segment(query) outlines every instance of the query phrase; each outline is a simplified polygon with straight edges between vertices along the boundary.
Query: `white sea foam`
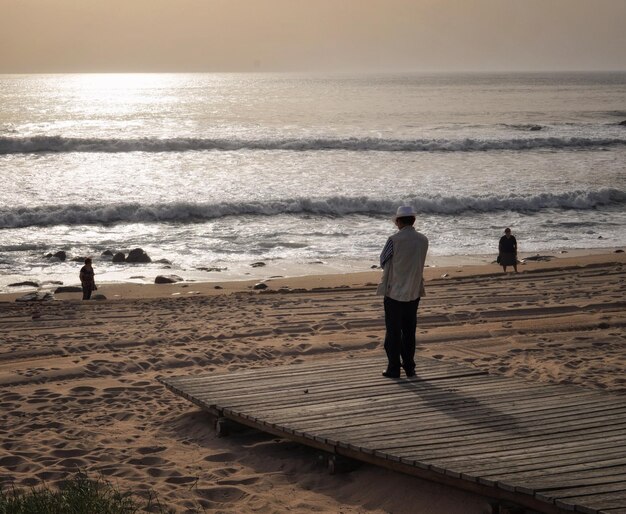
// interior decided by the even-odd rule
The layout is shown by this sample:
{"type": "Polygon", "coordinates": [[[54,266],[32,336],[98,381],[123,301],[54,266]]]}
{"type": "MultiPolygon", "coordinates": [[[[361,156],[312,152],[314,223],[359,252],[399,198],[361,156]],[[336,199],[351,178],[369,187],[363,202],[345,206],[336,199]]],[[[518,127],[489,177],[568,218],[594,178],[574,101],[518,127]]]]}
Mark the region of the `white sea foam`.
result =
{"type": "Polygon", "coordinates": [[[38,226],[127,223],[198,222],[229,216],[270,216],[286,214],[310,214],[332,216],[359,214],[376,216],[390,214],[399,203],[414,205],[418,213],[448,215],[476,212],[483,213],[504,211],[535,212],[547,209],[570,209],[583,210],[595,208],[599,206],[622,205],[626,203],[626,192],[616,189],[606,188],[595,191],[572,191],[559,194],[520,195],[464,197],[424,196],[407,196],[401,199],[380,199],[364,197],[293,198],[263,202],[201,203],[179,202],[145,205],[138,203],[125,203],[109,205],[55,205],[30,208],[0,209],[0,228],[19,228],[38,226]]]}
{"type": "Polygon", "coordinates": [[[139,152],[178,152],[212,150],[221,151],[256,150],[315,151],[341,150],[348,151],[413,152],[481,152],[499,150],[512,150],[516,151],[546,149],[590,149],[604,147],[626,146],[626,138],[550,137],[502,139],[408,139],[358,138],[292,138],[258,139],[169,138],[78,138],[58,136],[34,136],[32,137],[0,137],[0,155],[34,153],[56,153],[79,152],[112,153],[139,152]]]}

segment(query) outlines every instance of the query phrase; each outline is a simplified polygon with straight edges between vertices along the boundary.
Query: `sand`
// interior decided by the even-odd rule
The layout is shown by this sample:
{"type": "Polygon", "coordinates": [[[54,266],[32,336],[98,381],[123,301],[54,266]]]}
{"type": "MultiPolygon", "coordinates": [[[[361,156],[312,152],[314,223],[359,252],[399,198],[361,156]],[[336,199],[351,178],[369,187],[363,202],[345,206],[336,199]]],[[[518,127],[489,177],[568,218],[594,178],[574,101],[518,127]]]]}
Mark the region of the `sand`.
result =
{"type": "MultiPolygon", "coordinates": [[[[349,473],[329,475],[318,460],[315,450],[249,430],[224,439],[216,436],[205,413],[160,385],[156,377],[227,371],[309,361],[381,356],[381,371],[386,363],[382,346],[384,332],[381,299],[373,294],[381,271],[361,273],[266,280],[267,291],[252,290],[253,282],[156,285],[102,285],[100,289],[110,300],[82,302],[77,292],[57,296],[57,301],[36,304],[14,303],[17,294],[0,296],[0,484],[26,486],[56,483],[79,469],[107,479],[123,489],[157,493],[160,501],[178,512],[215,511],[224,512],[487,513],[487,499],[364,464],[349,473]]],[[[623,252],[561,258],[519,266],[520,273],[503,275],[496,265],[427,268],[427,293],[419,309],[417,355],[456,362],[496,374],[549,383],[572,384],[626,395],[626,259],[623,252]]]]}

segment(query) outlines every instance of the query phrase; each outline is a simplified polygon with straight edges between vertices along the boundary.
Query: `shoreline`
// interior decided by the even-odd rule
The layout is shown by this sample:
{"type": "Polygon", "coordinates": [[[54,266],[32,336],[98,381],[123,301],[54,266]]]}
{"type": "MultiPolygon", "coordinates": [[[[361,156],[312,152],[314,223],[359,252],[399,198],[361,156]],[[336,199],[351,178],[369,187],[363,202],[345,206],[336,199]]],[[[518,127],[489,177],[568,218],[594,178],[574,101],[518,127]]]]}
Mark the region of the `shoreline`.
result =
{"type": "MultiPolygon", "coordinates": [[[[260,283],[267,284],[267,290],[313,288],[356,287],[378,283],[381,272],[380,268],[372,269],[370,264],[353,262],[345,267],[354,271],[347,271],[327,264],[289,265],[270,261],[262,268],[251,268],[249,275],[238,279],[228,276],[221,280],[216,275],[214,280],[199,280],[189,279],[170,284],[140,283],[127,281],[97,282],[99,288],[95,293],[105,295],[107,300],[165,298],[175,296],[185,297],[197,295],[203,296],[253,291],[253,286],[260,283]],[[279,275],[280,271],[289,274],[279,275]]],[[[540,253],[520,252],[518,269],[520,273],[539,269],[581,266],[612,261],[623,262],[624,258],[620,248],[609,248],[582,249],[540,253]]],[[[502,269],[494,260],[494,255],[429,256],[425,270],[425,278],[427,282],[434,279],[486,275],[502,275],[502,269]]],[[[36,291],[54,291],[58,285],[45,285],[38,288],[22,286],[0,293],[0,302],[12,302],[23,295],[36,291]]],[[[81,292],[55,293],[55,300],[81,300],[81,292]]],[[[176,274],[175,270],[164,270],[163,275],[176,274]]],[[[79,285],[77,281],[63,285],[79,285]]],[[[506,272],[512,274],[512,268],[506,272]]]]}

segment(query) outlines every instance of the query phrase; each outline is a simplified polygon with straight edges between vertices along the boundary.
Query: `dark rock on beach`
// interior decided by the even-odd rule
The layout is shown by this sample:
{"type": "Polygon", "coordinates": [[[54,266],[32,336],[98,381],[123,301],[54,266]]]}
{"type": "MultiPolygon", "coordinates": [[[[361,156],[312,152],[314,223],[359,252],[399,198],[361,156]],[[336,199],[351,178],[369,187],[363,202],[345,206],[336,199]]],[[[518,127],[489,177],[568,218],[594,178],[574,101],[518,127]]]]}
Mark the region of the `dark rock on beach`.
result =
{"type": "Polygon", "coordinates": [[[131,250],[126,258],[126,263],[148,263],[152,262],[151,258],[148,255],[143,249],[139,248],[134,248],[136,249],[131,250]]]}
{"type": "Polygon", "coordinates": [[[264,290],[268,288],[267,284],[263,283],[258,283],[253,286],[254,291],[255,290],[264,290]]]}
{"type": "Polygon", "coordinates": [[[255,262],[250,265],[250,266],[254,268],[266,266],[266,263],[264,262],[255,262]]]}
{"type": "Polygon", "coordinates": [[[55,258],[53,259],[57,259],[60,261],[64,261],[67,259],[67,255],[65,251],[58,251],[54,254],[50,253],[46,254],[45,257],[50,259],[55,258]]]}
{"type": "Polygon", "coordinates": [[[49,301],[54,300],[54,295],[49,292],[32,292],[20,297],[15,300],[17,302],[30,302],[49,301]]]}
{"type": "Polygon", "coordinates": [[[183,281],[183,278],[176,275],[158,275],[155,279],[155,284],[169,284],[183,281]]]}
{"type": "Polygon", "coordinates": [[[624,250],[620,249],[617,249],[613,252],[616,253],[624,253],[624,250]]]}
{"type": "Polygon", "coordinates": [[[555,256],[545,255],[537,255],[533,256],[527,257],[521,261],[522,263],[526,261],[538,261],[536,262],[543,261],[549,261],[555,258],[553,257],[555,256]]]}
{"type": "Polygon", "coordinates": [[[91,297],[92,300],[105,300],[108,298],[103,294],[96,294],[91,297]]]}
{"type": "Polygon", "coordinates": [[[626,126],[626,120],[624,120],[620,122],[617,124],[620,126],[626,126]]]}
{"type": "Polygon", "coordinates": [[[114,263],[122,263],[126,261],[125,253],[119,252],[113,256],[112,261],[114,263]]]}
{"type": "Polygon", "coordinates": [[[62,287],[58,287],[54,290],[55,294],[62,293],[67,293],[82,292],[82,287],[78,286],[60,286],[62,287]]]}
{"type": "Polygon", "coordinates": [[[78,262],[82,263],[84,262],[86,258],[84,257],[74,257],[69,260],[73,262],[78,262]]]}
{"type": "Polygon", "coordinates": [[[106,250],[100,254],[102,255],[100,256],[105,257],[111,257],[115,254],[110,250],[106,250]]]}
{"type": "MultiPolygon", "coordinates": [[[[167,259],[163,258],[164,259],[161,259],[154,261],[155,263],[169,265],[171,266],[172,264],[172,262],[167,259]]],[[[129,256],[130,258],[130,255],[129,256]]]]}
{"type": "Polygon", "coordinates": [[[529,128],[530,131],[539,131],[543,129],[543,127],[539,125],[531,125],[529,128]]]}
{"type": "Polygon", "coordinates": [[[24,282],[20,282],[8,284],[8,287],[21,287],[25,286],[38,288],[39,286],[40,288],[40,283],[32,281],[22,281],[24,282]]]}

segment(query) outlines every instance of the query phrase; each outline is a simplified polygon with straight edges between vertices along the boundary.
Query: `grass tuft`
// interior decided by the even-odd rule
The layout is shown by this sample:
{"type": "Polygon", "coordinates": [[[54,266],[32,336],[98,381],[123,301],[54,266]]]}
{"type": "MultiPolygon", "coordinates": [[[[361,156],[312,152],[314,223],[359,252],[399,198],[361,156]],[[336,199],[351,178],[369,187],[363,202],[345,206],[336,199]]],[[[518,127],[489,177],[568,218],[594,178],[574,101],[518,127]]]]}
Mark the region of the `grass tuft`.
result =
{"type": "Polygon", "coordinates": [[[147,500],[139,498],[131,492],[122,492],[113,487],[109,482],[102,479],[95,480],[88,478],[86,474],[79,472],[72,478],[63,483],[58,490],[53,490],[44,485],[26,490],[20,490],[13,487],[9,489],[0,489],[0,514],[131,514],[149,512],[163,514],[170,512],[163,507],[152,494],[147,500]]]}

